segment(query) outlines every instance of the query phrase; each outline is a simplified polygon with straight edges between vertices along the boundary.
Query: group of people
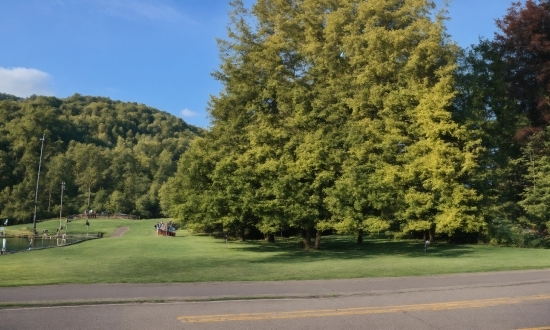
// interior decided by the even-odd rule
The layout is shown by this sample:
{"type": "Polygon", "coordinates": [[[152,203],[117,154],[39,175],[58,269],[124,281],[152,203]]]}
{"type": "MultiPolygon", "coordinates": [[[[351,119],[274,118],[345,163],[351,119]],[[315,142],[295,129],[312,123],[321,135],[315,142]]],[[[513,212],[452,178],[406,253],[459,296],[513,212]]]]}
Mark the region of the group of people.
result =
{"type": "Polygon", "coordinates": [[[88,218],[97,218],[97,212],[94,212],[91,208],[89,211],[87,210],[84,211],[84,213],[87,217],[88,218]]]}
{"type": "Polygon", "coordinates": [[[165,224],[165,223],[161,221],[160,223],[155,224],[155,228],[157,231],[157,235],[171,236],[175,236],[175,233],[176,229],[175,224],[171,221],[165,224]]]}

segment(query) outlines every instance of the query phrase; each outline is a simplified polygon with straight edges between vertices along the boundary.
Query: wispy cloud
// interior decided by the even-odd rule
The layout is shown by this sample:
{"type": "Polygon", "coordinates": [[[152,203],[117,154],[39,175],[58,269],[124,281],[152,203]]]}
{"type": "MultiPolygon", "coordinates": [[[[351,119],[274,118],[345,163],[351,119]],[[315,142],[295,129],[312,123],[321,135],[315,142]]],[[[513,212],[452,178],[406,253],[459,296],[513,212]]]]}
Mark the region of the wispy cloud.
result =
{"type": "Polygon", "coordinates": [[[182,117],[195,117],[199,115],[198,113],[188,109],[183,109],[180,114],[181,114],[182,117]]]}
{"type": "Polygon", "coordinates": [[[48,73],[32,68],[24,68],[20,67],[12,68],[6,68],[0,67],[0,92],[15,95],[21,97],[27,97],[33,94],[40,95],[54,95],[51,87],[52,83],[51,77],[48,73]]]}
{"type": "Polygon", "coordinates": [[[182,20],[189,20],[184,16],[178,10],[168,5],[160,3],[154,3],[141,0],[100,0],[99,3],[102,7],[102,11],[108,15],[122,17],[128,19],[146,19],[156,21],[167,21],[172,22],[182,20]]]}

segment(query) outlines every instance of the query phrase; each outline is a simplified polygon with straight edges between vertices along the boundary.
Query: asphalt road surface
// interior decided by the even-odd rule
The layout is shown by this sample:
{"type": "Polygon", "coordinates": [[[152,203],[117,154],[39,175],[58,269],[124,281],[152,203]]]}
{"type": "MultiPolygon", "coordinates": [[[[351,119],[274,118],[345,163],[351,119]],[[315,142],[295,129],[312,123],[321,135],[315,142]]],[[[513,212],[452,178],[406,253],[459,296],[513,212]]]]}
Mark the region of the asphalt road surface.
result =
{"type": "Polygon", "coordinates": [[[0,312],[0,329],[347,329],[550,329],[550,270],[539,271],[474,274],[446,276],[294,282],[234,283],[212,283],[169,285],[58,286],[17,288],[0,288],[0,300],[5,306],[0,312]],[[78,306],[46,306],[50,304],[79,304],[68,294],[62,299],[43,301],[39,299],[29,300],[29,295],[34,292],[46,295],[49,291],[62,292],[64,288],[80,295],[79,300],[89,305],[78,306]],[[167,303],[154,303],[160,296],[153,296],[151,289],[169,288],[171,293],[167,303]],[[128,302],[121,304],[108,304],[116,295],[128,302]],[[145,301],[149,292],[151,302],[135,303],[130,298],[145,301]],[[317,291],[325,290],[319,294],[310,293],[312,287],[317,291]],[[237,288],[240,292],[233,292],[231,288],[237,288]]]}

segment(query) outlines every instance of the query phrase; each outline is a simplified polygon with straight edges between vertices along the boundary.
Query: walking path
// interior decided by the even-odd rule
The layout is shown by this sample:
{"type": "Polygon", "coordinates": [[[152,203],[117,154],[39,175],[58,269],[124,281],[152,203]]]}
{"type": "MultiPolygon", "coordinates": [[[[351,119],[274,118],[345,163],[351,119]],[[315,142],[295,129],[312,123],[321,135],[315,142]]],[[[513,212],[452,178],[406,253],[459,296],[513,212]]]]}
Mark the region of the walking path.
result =
{"type": "Polygon", "coordinates": [[[422,291],[439,291],[478,287],[512,286],[522,284],[537,283],[550,284],[550,269],[542,270],[515,271],[488,273],[479,273],[433,276],[389,278],[373,278],[334,280],[265,282],[211,282],[168,284],[98,284],[84,285],[76,284],[24,287],[0,287],[0,307],[16,304],[41,304],[113,302],[157,301],[192,301],[205,300],[310,297],[328,297],[362,295],[377,295],[387,293],[422,291]]]}
{"type": "Polygon", "coordinates": [[[118,227],[115,231],[111,237],[111,238],[115,238],[120,237],[131,228],[129,227],[118,227]]]}

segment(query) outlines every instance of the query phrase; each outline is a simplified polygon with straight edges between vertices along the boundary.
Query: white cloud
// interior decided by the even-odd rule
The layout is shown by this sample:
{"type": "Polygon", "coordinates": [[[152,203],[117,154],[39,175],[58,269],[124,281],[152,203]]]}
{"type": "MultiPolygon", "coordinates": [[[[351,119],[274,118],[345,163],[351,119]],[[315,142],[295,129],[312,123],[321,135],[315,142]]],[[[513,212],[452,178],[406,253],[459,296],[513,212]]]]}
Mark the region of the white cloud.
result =
{"type": "Polygon", "coordinates": [[[21,97],[27,97],[33,94],[40,95],[46,95],[50,96],[54,94],[51,87],[52,86],[51,77],[48,73],[36,69],[19,67],[13,68],[6,68],[0,67],[0,92],[15,95],[21,97]]]}
{"type": "Polygon", "coordinates": [[[107,15],[122,17],[128,19],[138,19],[143,18],[158,21],[177,21],[185,18],[184,16],[174,8],[164,4],[155,4],[137,0],[101,0],[100,2],[103,6],[104,11],[107,15]]]}
{"type": "Polygon", "coordinates": [[[181,116],[184,117],[195,117],[199,115],[198,113],[188,109],[185,109],[181,111],[181,116]]]}

